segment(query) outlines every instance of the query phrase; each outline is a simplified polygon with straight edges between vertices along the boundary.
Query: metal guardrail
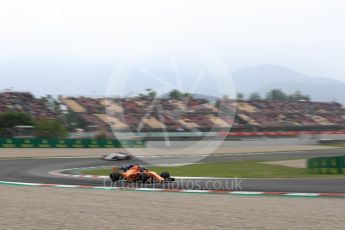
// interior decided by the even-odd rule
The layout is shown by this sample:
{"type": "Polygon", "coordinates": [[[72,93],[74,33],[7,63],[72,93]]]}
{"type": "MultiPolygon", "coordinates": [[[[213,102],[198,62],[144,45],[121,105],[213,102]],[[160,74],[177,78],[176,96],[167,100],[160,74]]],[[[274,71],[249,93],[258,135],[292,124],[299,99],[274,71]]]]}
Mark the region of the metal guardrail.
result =
{"type": "Polygon", "coordinates": [[[312,135],[331,134],[345,134],[345,131],[274,131],[272,132],[268,131],[265,131],[261,132],[219,132],[218,135],[221,136],[230,136],[241,137],[260,136],[277,137],[284,136],[289,136],[308,135],[312,135]]]}

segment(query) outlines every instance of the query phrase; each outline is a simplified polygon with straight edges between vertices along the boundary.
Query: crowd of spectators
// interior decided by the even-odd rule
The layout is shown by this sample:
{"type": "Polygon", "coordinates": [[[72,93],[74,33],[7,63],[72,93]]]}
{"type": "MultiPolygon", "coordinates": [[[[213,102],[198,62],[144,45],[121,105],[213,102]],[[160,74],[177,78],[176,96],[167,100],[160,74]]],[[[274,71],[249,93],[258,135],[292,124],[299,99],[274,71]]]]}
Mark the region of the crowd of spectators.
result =
{"type": "Polygon", "coordinates": [[[83,114],[83,118],[94,125],[104,129],[107,122],[116,129],[123,130],[128,129],[142,131],[150,131],[163,128],[169,131],[183,130],[188,131],[207,131],[215,128],[218,130],[227,129],[231,127],[236,130],[248,130],[277,128],[282,130],[294,128],[298,129],[306,127],[335,127],[341,125],[345,125],[345,109],[341,104],[333,102],[329,103],[301,101],[295,102],[285,102],[261,100],[252,100],[247,101],[241,100],[236,101],[232,100],[222,100],[217,103],[211,103],[206,100],[198,99],[180,100],[143,98],[107,99],[97,99],[81,97],[77,98],[68,98],[69,102],[73,101],[72,106],[77,109],[75,112],[83,114]]]}
{"type": "Polygon", "coordinates": [[[84,113],[80,115],[82,119],[84,119],[88,125],[88,131],[96,131],[94,132],[101,131],[109,131],[109,125],[104,121],[103,121],[98,117],[92,114],[91,114],[84,113]]]}
{"type": "MultiPolygon", "coordinates": [[[[293,102],[282,102],[262,100],[255,101],[237,101],[237,117],[245,123],[249,125],[266,128],[273,127],[308,127],[345,125],[345,109],[341,104],[333,102],[332,103],[316,102],[303,101],[293,102]]],[[[221,101],[220,104],[222,108],[229,108],[231,102],[221,101]]]]}
{"type": "MultiPolygon", "coordinates": [[[[206,100],[199,99],[179,100],[172,100],[164,98],[159,99],[145,98],[107,99],[96,99],[81,97],[77,98],[64,98],[64,101],[68,101],[69,108],[77,113],[87,114],[98,118],[93,119],[103,122],[111,121],[110,123],[113,127],[121,129],[128,128],[132,130],[148,131],[158,129],[167,129],[168,131],[185,130],[209,130],[215,127],[220,128],[228,128],[233,124],[233,120],[216,108],[214,104],[210,103],[206,100]],[[106,114],[107,118],[99,114],[106,114]],[[104,119],[99,119],[100,116],[104,119]]],[[[88,121],[92,119],[88,116],[88,121]]]]}
{"type": "MultiPolygon", "coordinates": [[[[189,131],[197,130],[204,131],[216,128],[220,130],[231,127],[238,130],[252,128],[252,129],[259,128],[268,130],[273,127],[282,129],[289,128],[320,127],[345,126],[345,109],[341,104],[334,102],[329,103],[321,102],[298,101],[296,102],[285,102],[262,100],[238,100],[237,102],[233,100],[222,100],[217,103],[211,103],[206,100],[201,99],[173,100],[166,98],[156,99],[148,98],[128,98],[106,99],[82,97],[63,97],[62,103],[66,105],[70,110],[77,114],[91,127],[95,130],[110,130],[109,125],[116,129],[123,130],[129,129],[134,130],[147,131],[165,128],[169,131],[184,130],[189,131]]],[[[5,91],[0,93],[0,112],[8,110],[20,111],[25,112],[36,118],[43,117],[55,117],[58,115],[56,111],[51,110],[41,99],[37,99],[30,92],[19,92],[5,91]]]]}
{"type": "Polygon", "coordinates": [[[25,112],[29,114],[33,117],[35,118],[46,117],[53,117],[57,116],[57,113],[44,104],[42,100],[35,98],[31,93],[27,92],[21,92],[3,91],[5,92],[0,92],[0,112],[5,112],[3,111],[9,110],[21,112],[25,112]]]}
{"type": "Polygon", "coordinates": [[[87,113],[92,114],[104,114],[105,112],[105,108],[101,103],[101,99],[90,98],[82,97],[77,97],[72,99],[74,100],[83,107],[84,107],[87,112],[87,113]]]}

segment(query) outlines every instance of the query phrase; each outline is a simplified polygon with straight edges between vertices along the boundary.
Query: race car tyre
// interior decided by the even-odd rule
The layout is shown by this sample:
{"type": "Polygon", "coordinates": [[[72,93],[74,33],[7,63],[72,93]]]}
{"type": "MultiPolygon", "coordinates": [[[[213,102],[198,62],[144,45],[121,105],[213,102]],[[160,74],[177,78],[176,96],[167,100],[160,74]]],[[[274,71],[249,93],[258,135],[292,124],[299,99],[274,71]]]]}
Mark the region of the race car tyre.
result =
{"type": "Polygon", "coordinates": [[[146,183],[149,178],[147,174],[145,173],[140,173],[138,177],[138,180],[142,182],[142,183],[146,183]]]}
{"type": "Polygon", "coordinates": [[[115,182],[121,179],[121,174],[119,173],[112,173],[111,175],[110,173],[110,178],[112,182],[115,182]]]}
{"type": "Polygon", "coordinates": [[[170,174],[167,172],[162,172],[160,176],[164,179],[166,180],[170,178],[170,174]]]}

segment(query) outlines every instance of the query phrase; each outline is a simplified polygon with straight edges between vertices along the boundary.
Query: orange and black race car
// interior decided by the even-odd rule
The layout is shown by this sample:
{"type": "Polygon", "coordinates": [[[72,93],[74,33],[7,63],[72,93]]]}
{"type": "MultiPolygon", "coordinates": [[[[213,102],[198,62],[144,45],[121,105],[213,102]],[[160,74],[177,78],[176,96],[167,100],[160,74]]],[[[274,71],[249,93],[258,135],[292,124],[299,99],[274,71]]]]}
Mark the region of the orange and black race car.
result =
{"type": "Polygon", "coordinates": [[[171,182],[175,181],[175,179],[170,177],[170,174],[167,172],[162,172],[160,175],[155,172],[147,170],[139,165],[129,165],[127,166],[117,167],[113,167],[110,176],[111,181],[114,182],[121,180],[124,180],[128,182],[132,182],[153,183],[162,183],[171,182]]]}

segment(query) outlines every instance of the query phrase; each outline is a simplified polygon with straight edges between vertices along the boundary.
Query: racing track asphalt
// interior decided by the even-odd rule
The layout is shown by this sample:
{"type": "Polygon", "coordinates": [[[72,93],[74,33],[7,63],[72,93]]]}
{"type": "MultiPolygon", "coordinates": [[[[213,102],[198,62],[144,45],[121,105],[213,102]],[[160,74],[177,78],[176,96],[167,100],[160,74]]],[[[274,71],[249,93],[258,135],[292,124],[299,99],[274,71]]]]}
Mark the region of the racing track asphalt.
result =
{"type": "MultiPolygon", "coordinates": [[[[75,168],[120,165],[139,163],[145,165],[141,160],[135,160],[116,162],[110,162],[97,158],[34,158],[30,159],[16,159],[0,160],[0,181],[57,184],[77,185],[94,186],[103,186],[105,181],[93,178],[83,178],[61,177],[50,175],[49,172],[56,170],[75,168]]],[[[345,193],[345,178],[331,178],[285,179],[239,179],[237,182],[233,179],[212,179],[208,180],[202,179],[178,179],[175,183],[159,185],[161,184],[146,185],[136,184],[116,184],[116,186],[132,186],[174,189],[197,189],[201,190],[224,189],[249,191],[284,192],[319,193],[345,193]]],[[[220,156],[210,156],[202,160],[202,162],[223,162],[247,160],[260,160],[258,161],[304,158],[323,156],[332,156],[345,155],[345,149],[336,149],[334,150],[300,151],[295,152],[239,154],[220,156]]],[[[188,157],[179,157],[182,164],[188,157]]],[[[173,161],[176,162],[176,157],[173,161]]]]}

